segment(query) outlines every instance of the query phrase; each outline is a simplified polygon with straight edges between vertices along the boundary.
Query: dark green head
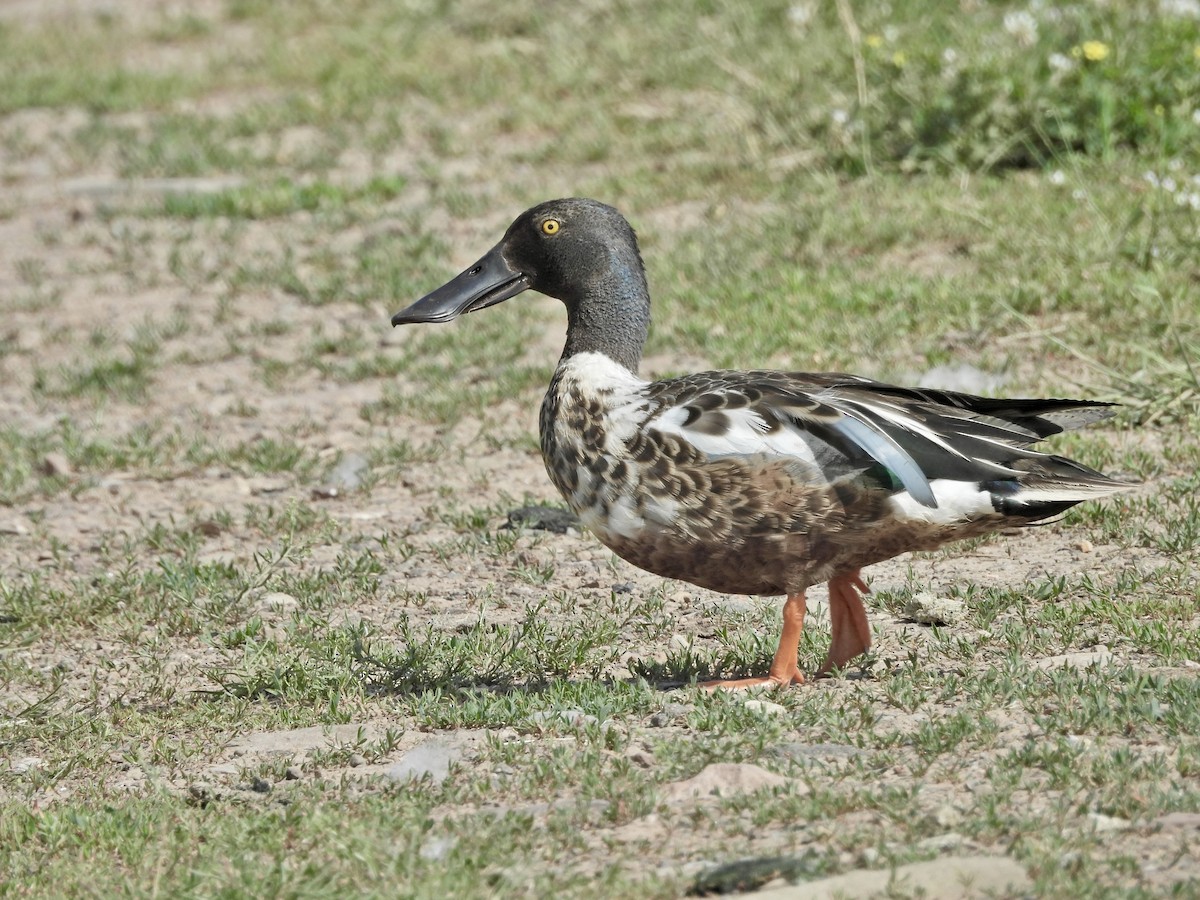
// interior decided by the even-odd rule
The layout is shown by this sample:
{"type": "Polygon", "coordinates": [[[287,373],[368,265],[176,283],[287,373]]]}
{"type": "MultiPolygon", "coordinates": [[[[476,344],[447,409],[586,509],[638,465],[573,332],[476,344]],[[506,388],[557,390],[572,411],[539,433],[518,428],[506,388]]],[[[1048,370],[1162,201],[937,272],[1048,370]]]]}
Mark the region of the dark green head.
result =
{"type": "Polygon", "coordinates": [[[633,229],[615,208],[592,200],[574,198],[548,201],[523,212],[510,226],[501,241],[474,264],[447,283],[392,317],[392,325],[444,321],[497,304],[530,288],[564,302],[568,312],[568,334],[564,356],[587,351],[602,352],[635,371],[649,326],[649,301],[645,275],[633,229]]]}

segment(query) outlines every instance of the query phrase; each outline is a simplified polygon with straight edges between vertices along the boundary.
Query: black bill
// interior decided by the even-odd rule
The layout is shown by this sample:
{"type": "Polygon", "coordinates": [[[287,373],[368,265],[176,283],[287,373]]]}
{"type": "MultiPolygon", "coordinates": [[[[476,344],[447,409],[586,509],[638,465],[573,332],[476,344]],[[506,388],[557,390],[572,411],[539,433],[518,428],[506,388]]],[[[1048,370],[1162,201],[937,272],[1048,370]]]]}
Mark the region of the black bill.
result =
{"type": "Polygon", "coordinates": [[[450,281],[394,315],[391,320],[393,326],[410,323],[447,322],[463,314],[483,309],[508,299],[529,288],[529,282],[526,276],[509,265],[502,252],[502,245],[497,245],[477,262],[450,281]]]}

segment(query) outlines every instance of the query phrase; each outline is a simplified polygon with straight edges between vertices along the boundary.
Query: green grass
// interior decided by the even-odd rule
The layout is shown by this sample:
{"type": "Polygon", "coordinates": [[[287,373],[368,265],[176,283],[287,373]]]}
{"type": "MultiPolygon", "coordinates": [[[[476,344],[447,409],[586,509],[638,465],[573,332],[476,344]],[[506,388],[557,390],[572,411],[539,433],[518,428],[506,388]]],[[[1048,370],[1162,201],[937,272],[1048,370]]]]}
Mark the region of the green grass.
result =
{"type": "MultiPolygon", "coordinates": [[[[0,22],[0,217],[11,244],[0,279],[0,894],[679,897],[737,859],[783,857],[805,879],[970,851],[1014,856],[1046,897],[1194,894],[1200,868],[1157,818],[1200,805],[1199,618],[1200,315],[1196,309],[1200,28],[1194,18],[1128,4],[1075,7],[770,3],[516,6],[233,1],[169,15],[122,3],[64,18],[47,11],[0,22]],[[1099,397],[1124,404],[1112,424],[1054,440],[1052,450],[1146,482],[1134,493],[1076,509],[1043,531],[976,541],[872,569],[874,649],[840,677],[759,698],[705,694],[692,681],[763,671],[776,647],[778,601],[721,597],[636,572],[586,537],[506,527],[511,508],[555,501],[537,456],[536,409],[560,347],[562,308],[530,294],[449,327],[389,329],[387,318],[490,248],[522,207],[560,195],[595,196],[622,208],[638,230],[655,300],[648,361],[656,374],[712,366],[845,370],[909,383],[934,366],[973,365],[1003,380],[1002,393],[1099,397]],[[664,788],[716,762],[748,762],[794,780],[789,788],[686,805],[666,802],[664,788]],[[471,742],[443,782],[393,783],[385,770],[430,734],[471,742]],[[248,734],[350,726],[294,757],[229,749],[248,734]],[[965,621],[942,628],[903,623],[905,601],[928,590],[966,602],[965,621]],[[351,455],[363,458],[356,487],[329,490],[330,475],[351,455]],[[1096,815],[1128,820],[1120,831],[1096,831],[1096,815]],[[1055,665],[1082,652],[1093,665],[1055,665]]],[[[828,614],[815,607],[799,648],[802,668],[815,671],[828,647],[828,614]]]]}
{"type": "Polygon", "coordinates": [[[356,202],[376,204],[392,200],[404,190],[404,179],[375,177],[362,186],[349,188],[322,181],[305,184],[298,184],[282,179],[270,183],[209,193],[168,194],[163,201],[163,213],[168,216],[186,219],[223,216],[228,218],[259,219],[283,217],[301,211],[315,212],[341,209],[356,202]]]}

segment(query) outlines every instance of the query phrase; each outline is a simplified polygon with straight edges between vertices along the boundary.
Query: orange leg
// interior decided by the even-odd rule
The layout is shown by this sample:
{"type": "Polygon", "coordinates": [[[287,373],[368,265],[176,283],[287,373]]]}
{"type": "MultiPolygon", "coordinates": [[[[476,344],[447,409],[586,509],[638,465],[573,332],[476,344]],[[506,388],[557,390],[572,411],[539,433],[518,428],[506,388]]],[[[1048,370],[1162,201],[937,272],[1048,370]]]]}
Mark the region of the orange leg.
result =
{"type": "Polygon", "coordinates": [[[859,569],[848,573],[839,574],[829,581],[829,603],[832,637],[829,653],[818,674],[825,674],[836,668],[842,667],[855,657],[869,649],[871,642],[871,632],[861,595],[870,591],[861,578],[859,569]]]}
{"type": "Polygon", "coordinates": [[[804,677],[798,668],[798,646],[806,614],[806,599],[804,591],[788,596],[783,608],[783,630],[777,650],[767,676],[705,682],[699,685],[709,691],[720,689],[739,689],[765,685],[783,686],[804,683],[804,677]]]}

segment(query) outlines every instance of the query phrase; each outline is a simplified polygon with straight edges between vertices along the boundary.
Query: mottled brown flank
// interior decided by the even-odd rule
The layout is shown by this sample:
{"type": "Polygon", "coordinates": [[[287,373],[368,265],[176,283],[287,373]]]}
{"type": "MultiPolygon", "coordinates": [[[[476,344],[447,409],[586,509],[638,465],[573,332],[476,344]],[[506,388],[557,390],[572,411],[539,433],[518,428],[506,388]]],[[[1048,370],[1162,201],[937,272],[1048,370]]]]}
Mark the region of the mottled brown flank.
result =
{"type": "MultiPolygon", "coordinates": [[[[576,513],[596,512],[603,519],[622,497],[647,524],[639,534],[628,537],[600,529],[596,535],[619,556],[642,569],[726,593],[774,595],[797,592],[833,576],[914,549],[934,549],[944,543],[992,531],[1006,520],[998,514],[950,528],[900,522],[889,514],[889,490],[864,479],[846,480],[830,485],[820,472],[796,459],[708,457],[677,437],[642,424],[658,410],[674,403],[657,385],[651,385],[643,419],[626,442],[619,461],[606,446],[605,411],[600,397],[588,397],[557,372],[541,409],[540,426],[543,455],[552,481],[576,513]],[[678,505],[672,516],[654,518],[655,502],[666,500],[678,505]]],[[[697,398],[697,408],[710,416],[718,409],[752,405],[761,399],[756,390],[720,394],[706,393],[697,398]]]]}
{"type": "Polygon", "coordinates": [[[664,526],[652,526],[633,539],[601,534],[600,539],[622,558],[651,572],[726,593],[774,595],[794,593],[842,573],[913,550],[930,550],[952,541],[989,532],[1005,520],[998,514],[952,528],[898,522],[886,512],[887,491],[861,485],[821,488],[796,479],[794,467],[782,462],[756,467],[737,460],[707,462],[689,476],[694,481],[677,494],[666,480],[643,479],[638,489],[673,495],[683,506],[675,521],[664,526]],[[706,491],[701,485],[706,474],[712,476],[712,487],[706,491]]]}

